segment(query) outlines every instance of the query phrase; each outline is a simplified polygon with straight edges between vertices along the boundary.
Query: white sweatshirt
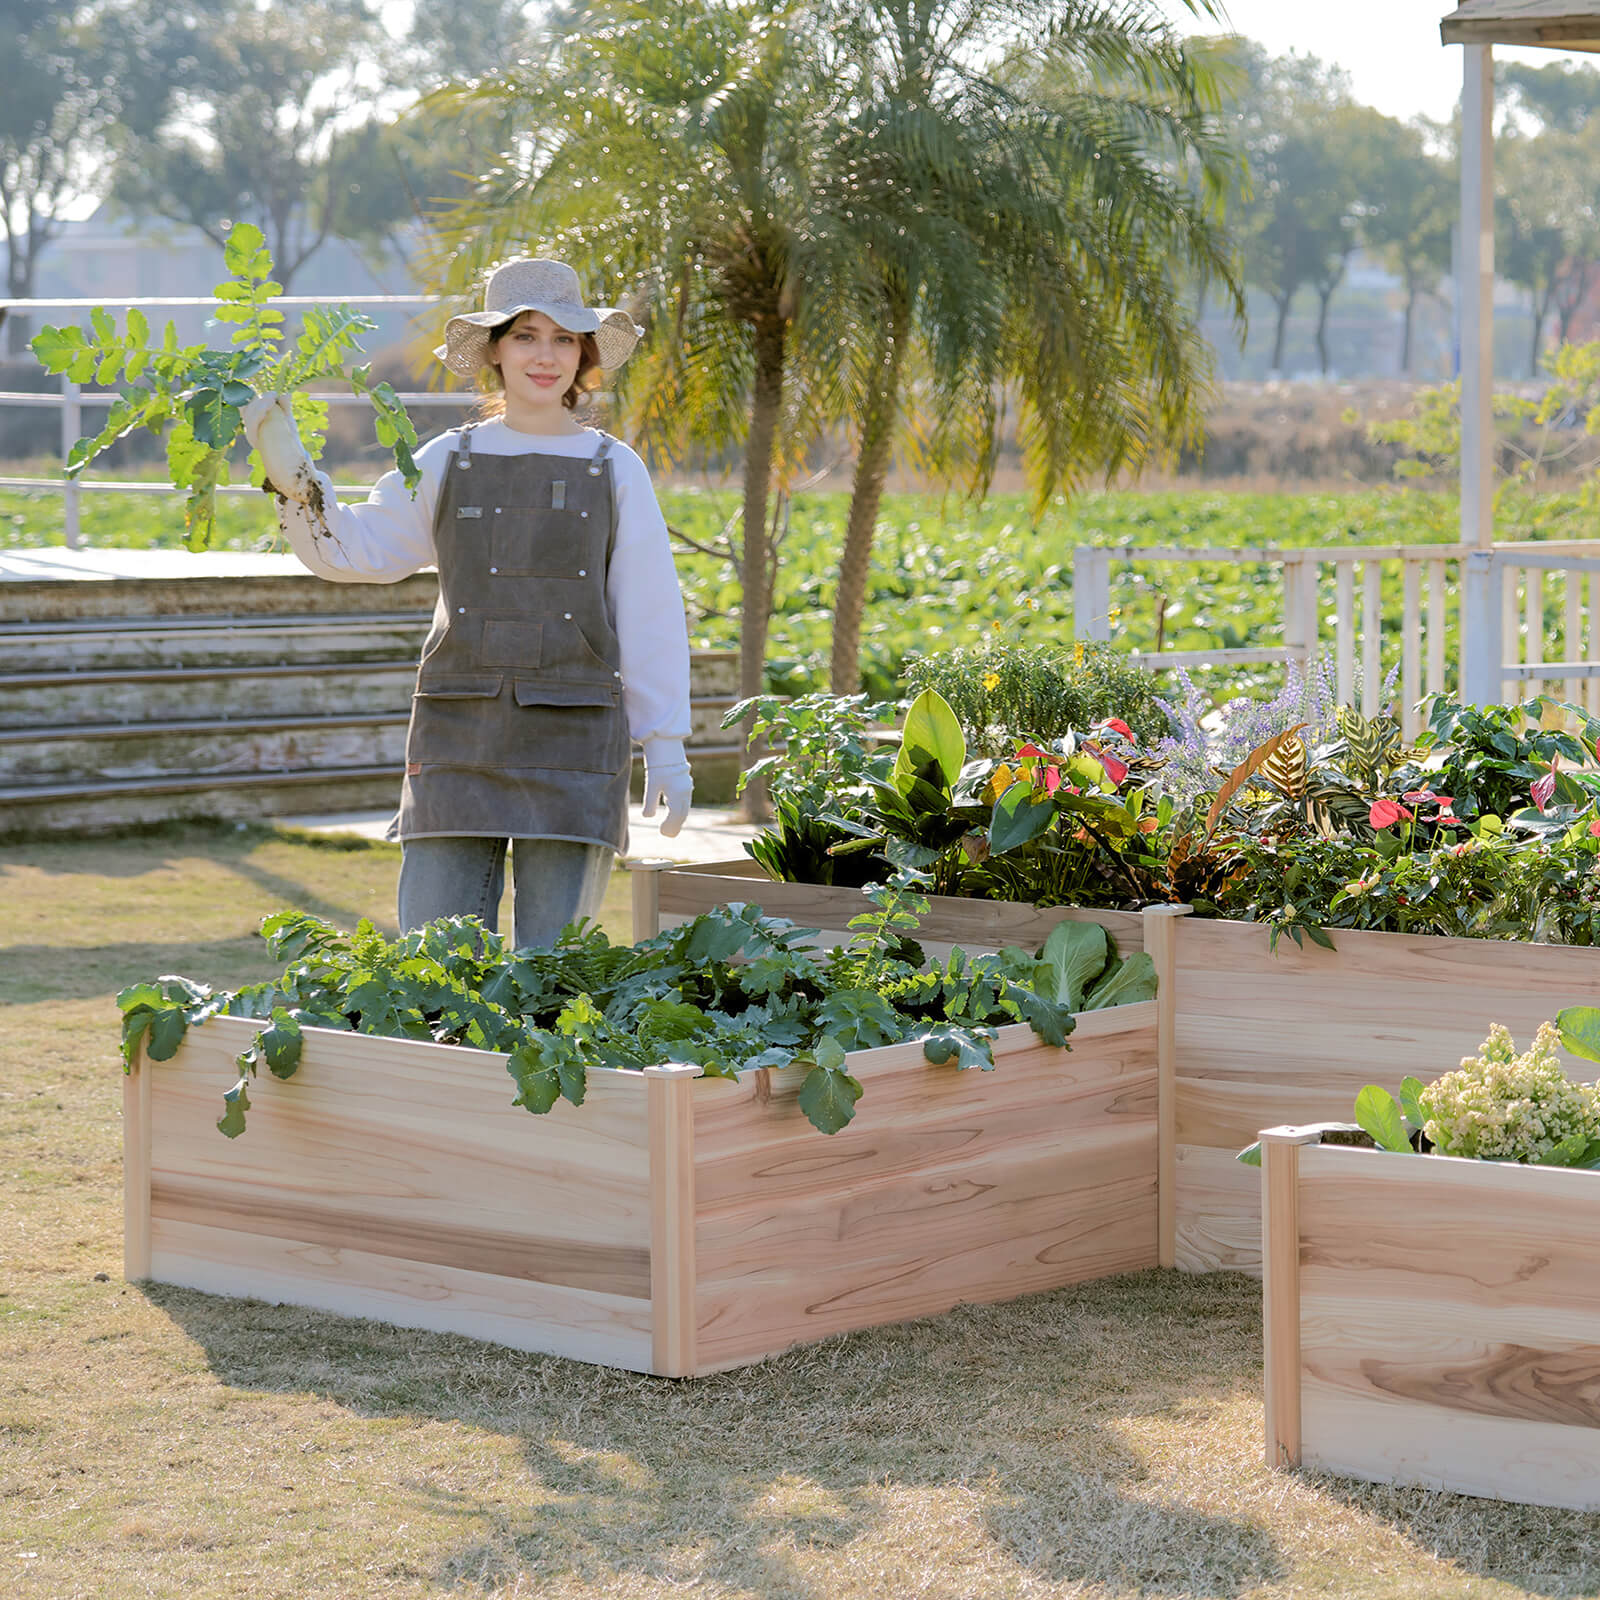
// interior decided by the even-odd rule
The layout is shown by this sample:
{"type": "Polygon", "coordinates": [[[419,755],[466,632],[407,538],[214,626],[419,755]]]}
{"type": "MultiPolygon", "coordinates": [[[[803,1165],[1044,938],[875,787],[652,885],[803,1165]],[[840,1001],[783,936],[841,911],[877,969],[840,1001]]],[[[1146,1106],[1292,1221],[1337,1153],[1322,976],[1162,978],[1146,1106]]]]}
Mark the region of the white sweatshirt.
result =
{"type": "MultiPolygon", "coordinates": [[[[607,579],[607,599],[620,649],[624,704],[632,737],[644,746],[652,766],[664,770],[683,761],[681,743],[690,733],[688,637],[684,610],[667,530],[644,462],[620,440],[609,451],[617,510],[617,532],[607,579]],[[676,753],[662,741],[679,741],[676,753]]],[[[433,534],[435,511],[445,470],[458,444],[459,430],[451,430],[426,443],[415,456],[423,476],[414,499],[396,470],[383,475],[364,503],[338,504],[329,478],[319,473],[332,540],[305,507],[279,498],[279,526],[302,563],[315,574],[337,582],[394,582],[436,562],[433,534]]],[[[572,459],[589,459],[601,443],[593,429],[565,437],[518,433],[498,418],[472,428],[471,451],[484,455],[548,454],[572,459]]]]}

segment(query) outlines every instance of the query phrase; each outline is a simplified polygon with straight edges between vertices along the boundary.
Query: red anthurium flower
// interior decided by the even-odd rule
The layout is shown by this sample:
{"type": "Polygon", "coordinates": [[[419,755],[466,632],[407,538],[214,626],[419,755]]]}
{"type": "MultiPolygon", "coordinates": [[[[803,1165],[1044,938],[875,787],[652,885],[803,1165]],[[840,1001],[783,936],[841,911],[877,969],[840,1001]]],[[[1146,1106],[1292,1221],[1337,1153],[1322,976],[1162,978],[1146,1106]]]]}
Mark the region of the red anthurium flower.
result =
{"type": "Polygon", "coordinates": [[[1101,762],[1113,784],[1119,784],[1125,780],[1129,772],[1128,764],[1101,750],[1097,755],[1097,759],[1101,762]]]}
{"type": "Polygon", "coordinates": [[[1589,823],[1588,830],[1591,836],[1600,837],[1600,819],[1589,823]]]}
{"type": "Polygon", "coordinates": [[[1409,802],[1423,802],[1432,801],[1442,798],[1435,795],[1430,789],[1424,788],[1404,793],[1403,799],[1409,802]]]}
{"type": "Polygon", "coordinates": [[[1413,814],[1404,806],[1393,800],[1381,799],[1373,803],[1369,812],[1369,822],[1373,828],[1380,831],[1393,825],[1401,819],[1411,820],[1413,814]]]}
{"type": "Polygon", "coordinates": [[[1123,720],[1116,718],[1108,718],[1094,726],[1098,728],[1105,728],[1110,729],[1129,741],[1133,742],[1134,736],[1130,727],[1123,720]]]}
{"type": "Polygon", "coordinates": [[[1554,771],[1534,781],[1530,786],[1530,794],[1537,808],[1543,812],[1553,796],[1556,781],[1554,771]]]}
{"type": "Polygon", "coordinates": [[[1044,778],[1046,794],[1053,796],[1061,786],[1062,776],[1059,768],[1055,766],[1049,766],[1045,769],[1044,778]]]}
{"type": "Polygon", "coordinates": [[[1031,743],[1024,743],[1017,751],[1018,758],[1033,758],[1048,759],[1047,753],[1031,743]]]}

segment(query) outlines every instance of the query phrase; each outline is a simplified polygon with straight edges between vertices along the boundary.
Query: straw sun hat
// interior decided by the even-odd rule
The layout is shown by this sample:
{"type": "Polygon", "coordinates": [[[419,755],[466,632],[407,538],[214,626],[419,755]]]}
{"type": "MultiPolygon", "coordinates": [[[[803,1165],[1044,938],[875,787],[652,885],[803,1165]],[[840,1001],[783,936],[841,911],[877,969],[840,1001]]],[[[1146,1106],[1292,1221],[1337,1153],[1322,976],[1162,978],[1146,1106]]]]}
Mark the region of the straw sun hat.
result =
{"type": "Polygon", "coordinates": [[[501,265],[486,282],[483,311],[455,315],[446,325],[445,342],[433,352],[452,371],[474,378],[488,363],[490,332],[525,311],[541,311],[566,330],[594,335],[602,369],[611,370],[623,364],[643,332],[625,310],[585,305],[577,275],[568,265],[554,260],[523,258],[501,265]]]}

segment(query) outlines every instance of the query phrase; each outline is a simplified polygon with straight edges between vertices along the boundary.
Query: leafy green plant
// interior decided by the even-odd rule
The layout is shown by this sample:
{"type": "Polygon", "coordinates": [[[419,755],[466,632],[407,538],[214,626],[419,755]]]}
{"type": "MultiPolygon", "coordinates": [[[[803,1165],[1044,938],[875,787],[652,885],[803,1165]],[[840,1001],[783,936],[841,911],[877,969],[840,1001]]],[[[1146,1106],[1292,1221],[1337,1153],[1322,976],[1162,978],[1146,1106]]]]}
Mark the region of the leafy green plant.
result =
{"type": "Polygon", "coordinates": [[[1149,746],[1169,731],[1168,717],[1159,705],[1154,678],[1123,652],[1101,641],[1079,642],[1069,647],[1016,645],[997,641],[909,659],[904,676],[912,694],[933,690],[953,709],[972,748],[997,757],[1024,739],[1050,744],[1112,717],[1126,723],[1139,744],[1149,746]]]}
{"type": "Polygon", "coordinates": [[[285,970],[275,979],[226,994],[170,976],[122,992],[124,1059],[141,1047],[151,1061],[170,1059],[188,1028],[218,1013],[259,1019],[264,1026],[238,1059],[239,1079],[226,1091],[219,1129],[232,1138],[244,1130],[249,1086],[261,1064],[279,1078],[298,1071],[305,1027],[319,1027],[458,1044],[505,1053],[517,1104],[540,1114],[562,1099],[581,1105],[590,1066],[636,1069],[666,1061],[696,1063],[709,1076],[733,1077],[753,1067],[804,1065],[801,1107],[816,1126],[829,1134],[849,1122],[861,1089],[845,1068],[847,1051],[918,1039],[931,1064],[993,1068],[992,1040],[999,1026],[1025,1021],[1045,1043],[1063,1047],[1074,1026],[1073,1003],[1093,1007],[1151,997],[1155,973],[1137,958],[1105,971],[1085,996],[1062,990],[1051,945],[1043,959],[1018,951],[970,957],[957,948],[943,964],[928,965],[908,933],[915,928],[919,878],[907,868],[892,885],[876,886],[847,946],[819,956],[802,946],[812,933],[743,904],[713,911],[636,946],[612,946],[599,929],[578,923],[551,949],[512,950],[473,919],[445,919],[390,942],[364,922],[350,935],[306,913],[288,912],[267,919],[261,931],[285,970]]]}
{"type": "MultiPolygon", "coordinates": [[[[327,403],[304,390],[308,384],[341,378],[373,404],[378,441],[392,451],[396,464],[413,492],[421,478],[412,455],[417,445],[416,431],[391,384],[373,381],[370,366],[348,367],[349,358],[362,352],[357,336],[377,324],[345,304],[310,308],[302,316],[299,337],[286,349],[283,312],[272,304],[284,291],[272,278],[272,258],[260,228],[243,222],[232,227],[223,252],[230,277],[217,285],[215,320],[234,328],[229,349],[215,350],[204,344],[182,345],[171,321],[158,344],[142,311],[131,306],[122,329],[102,306],[92,309],[88,328],[46,326],[31,343],[45,370],[77,382],[121,386],[99,433],[78,440],[69,453],[66,471],[74,477],[108,446],[139,428],[166,433],[167,462],[173,484],[189,491],[185,511],[188,548],[199,551],[210,544],[216,525],[216,493],[230,478],[229,454],[242,431],[241,408],[260,393],[291,392],[295,418],[310,454],[318,455],[327,421],[327,403]]],[[[252,452],[256,484],[266,484],[259,458],[252,452]]]]}
{"type": "Polygon", "coordinates": [[[850,810],[852,793],[864,785],[868,763],[877,739],[872,730],[894,714],[891,705],[870,702],[865,695],[840,697],[820,693],[789,700],[767,695],[741,700],[725,713],[721,726],[729,729],[751,718],[748,736],[751,746],[763,745],[770,751],[739,776],[738,793],[757,777],[766,779],[774,813],[774,823],[745,848],[774,880],[858,887],[882,871],[882,858],[831,855],[831,848],[849,837],[829,815],[850,810]]]}

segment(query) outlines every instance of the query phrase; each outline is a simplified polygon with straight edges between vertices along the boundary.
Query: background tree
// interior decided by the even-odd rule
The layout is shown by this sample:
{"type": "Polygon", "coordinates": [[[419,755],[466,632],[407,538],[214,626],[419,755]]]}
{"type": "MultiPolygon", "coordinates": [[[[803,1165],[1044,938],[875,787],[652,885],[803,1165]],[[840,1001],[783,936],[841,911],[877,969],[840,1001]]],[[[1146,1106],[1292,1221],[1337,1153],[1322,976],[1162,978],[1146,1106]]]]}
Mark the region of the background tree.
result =
{"type": "Polygon", "coordinates": [[[1295,296],[1303,287],[1314,286],[1319,296],[1317,343],[1322,372],[1329,370],[1325,333],[1328,302],[1341,281],[1349,254],[1356,241],[1356,195],[1352,177],[1334,155],[1336,119],[1352,104],[1347,75],[1310,56],[1271,57],[1250,41],[1240,41],[1238,58],[1245,73],[1245,86],[1233,112],[1234,136],[1252,174],[1249,199],[1241,206],[1235,232],[1247,281],[1268,294],[1276,309],[1271,370],[1282,371],[1288,315],[1295,296]]]}
{"type": "Polygon", "coordinates": [[[1403,123],[1362,106],[1346,121],[1345,144],[1355,179],[1360,237],[1367,249],[1403,280],[1404,296],[1398,369],[1404,375],[1411,371],[1414,315],[1419,296],[1432,292],[1449,269],[1451,230],[1459,205],[1453,166],[1428,148],[1428,130],[1421,126],[1403,123]]]}
{"type": "Polygon", "coordinates": [[[982,490],[993,468],[999,386],[1014,384],[1029,476],[1042,500],[1059,485],[1135,465],[1191,432],[1211,361],[1178,285],[1186,273],[1217,279],[1237,298],[1216,210],[1233,170],[1221,147],[1213,82],[1154,8],[1095,0],[939,0],[915,6],[868,0],[843,8],[834,20],[849,53],[849,114],[821,181],[864,250],[869,299],[849,374],[858,448],[835,604],[830,683],[841,695],[859,688],[859,636],[879,504],[902,411],[913,340],[932,422],[923,458],[966,465],[969,488],[982,490]]]}
{"type": "Polygon", "coordinates": [[[1529,290],[1533,316],[1528,375],[1537,375],[1544,330],[1554,315],[1559,342],[1566,342],[1574,319],[1594,283],[1596,260],[1600,255],[1600,209],[1596,205],[1595,176],[1600,149],[1600,72],[1571,62],[1536,68],[1511,62],[1499,71],[1497,87],[1508,112],[1496,152],[1497,267],[1503,276],[1529,290]]]}
{"type": "MultiPolygon", "coordinates": [[[[230,221],[248,219],[263,229],[285,289],[306,261],[340,228],[341,211],[359,178],[354,159],[368,149],[360,140],[339,136],[352,104],[369,101],[383,91],[383,36],[366,0],[310,0],[285,9],[259,8],[250,0],[218,0],[217,14],[195,20],[189,33],[193,64],[172,84],[168,110],[152,128],[124,127],[112,191],[117,204],[131,213],[153,213],[196,228],[220,244],[230,221]]],[[[375,227],[369,208],[357,210],[363,226],[375,227]]]]}

